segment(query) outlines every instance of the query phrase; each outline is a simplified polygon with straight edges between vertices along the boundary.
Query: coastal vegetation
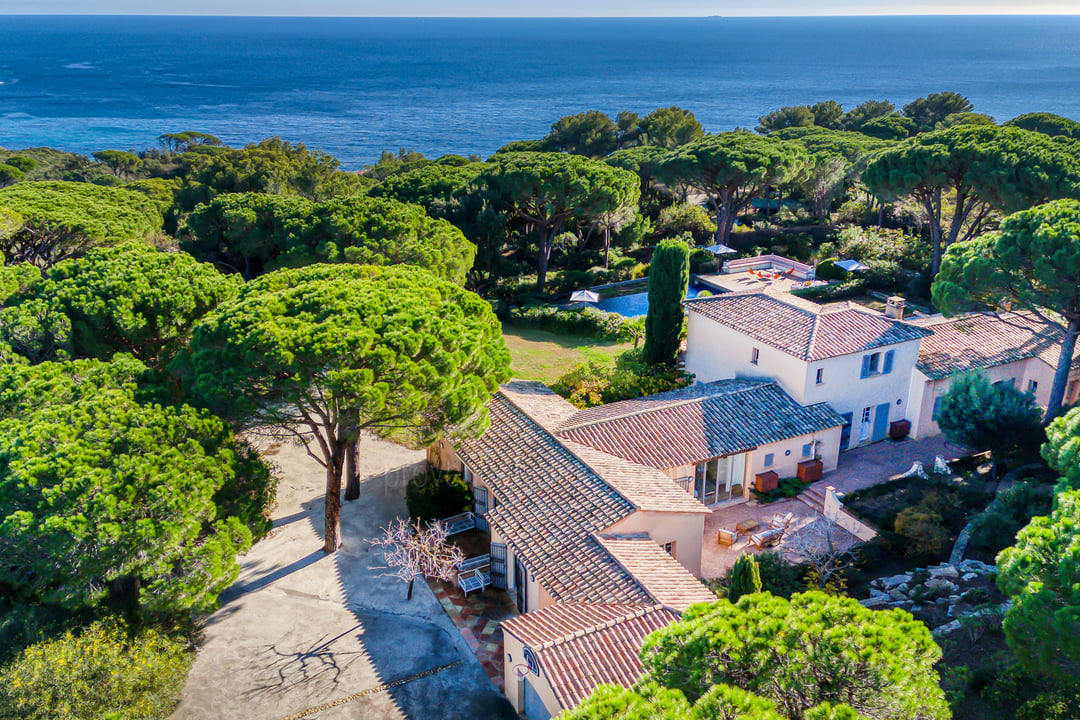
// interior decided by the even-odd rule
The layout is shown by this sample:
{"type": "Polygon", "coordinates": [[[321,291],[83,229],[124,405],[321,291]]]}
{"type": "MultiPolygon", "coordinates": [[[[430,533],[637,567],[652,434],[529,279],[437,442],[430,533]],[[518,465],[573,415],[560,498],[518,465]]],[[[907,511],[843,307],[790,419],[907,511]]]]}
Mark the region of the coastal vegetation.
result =
{"type": "MultiPolygon", "coordinates": [[[[715,272],[717,257],[701,246],[721,241],[739,257],[773,252],[816,265],[825,286],[804,292],[820,301],[897,294],[926,309],[1026,312],[1073,342],[1080,327],[1080,122],[1035,112],[999,125],[957,93],[942,92],[896,107],[874,99],[847,110],[830,100],[763,113],[756,130],[707,133],[690,110],[667,106],[645,114],[587,111],[555,120],[547,136],[512,143],[486,158],[389,151],[360,172],[347,172],[328,154],[274,138],[234,149],[206,132],[168,132],[148,150],[102,149],[89,158],[47,148],[0,152],[0,717],[165,717],[199,638],[196,623],[240,573],[236,557],[268,532],[277,479],[250,443],[266,435],[302,440],[326,470],[325,551],[336,552],[341,499],[362,501],[356,468],[360,433],[418,446],[445,432],[480,433],[487,398],[510,373],[544,380],[580,408],[683,387],[692,380],[677,367],[681,302],[691,273],[715,272]],[[645,321],[569,304],[569,292],[632,280],[647,284],[652,298],[645,321]],[[870,268],[857,276],[835,264],[853,258],[870,268]],[[124,676],[132,662],[152,673],[124,676]]],[[[655,717],[854,718],[947,717],[934,666],[952,668],[919,620],[804,589],[801,571],[764,555],[760,567],[741,566],[718,610],[697,609],[645,645],[646,678],[632,690],[601,688],[569,717],[613,719],[649,708],[655,717]]],[[[956,385],[940,422],[956,439],[998,453],[1019,440],[1019,429],[1048,437],[1042,455],[1060,480],[1050,516],[1038,519],[1050,496],[1026,489],[992,511],[1018,533],[1002,542],[1000,590],[1014,601],[1004,618],[1000,673],[989,679],[945,675],[954,709],[978,693],[1000,717],[1054,717],[1060,698],[1076,697],[1077,633],[1076,532],[1080,411],[1061,407],[1070,351],[1065,349],[1043,430],[1023,392],[994,389],[977,377],[956,385]]],[[[946,533],[946,503],[963,488],[935,488],[912,510],[889,508],[889,532],[937,552],[946,533]]]]}

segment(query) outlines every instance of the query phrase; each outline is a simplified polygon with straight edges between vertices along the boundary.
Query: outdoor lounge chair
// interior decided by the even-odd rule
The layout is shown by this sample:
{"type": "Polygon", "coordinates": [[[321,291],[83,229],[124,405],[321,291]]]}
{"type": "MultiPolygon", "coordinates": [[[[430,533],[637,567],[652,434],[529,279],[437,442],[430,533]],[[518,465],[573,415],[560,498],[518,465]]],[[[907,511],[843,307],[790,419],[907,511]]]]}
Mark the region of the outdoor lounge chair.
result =
{"type": "Polygon", "coordinates": [[[775,546],[781,542],[785,529],[771,528],[752,535],[750,539],[751,544],[760,549],[775,546]]]}
{"type": "Polygon", "coordinates": [[[717,538],[718,544],[721,544],[730,546],[735,543],[739,533],[736,531],[722,528],[717,531],[717,538]]]}
{"type": "Polygon", "coordinates": [[[793,513],[789,512],[785,514],[780,514],[778,513],[774,515],[770,522],[770,529],[774,529],[785,530],[790,524],[793,518],[793,513]]]}

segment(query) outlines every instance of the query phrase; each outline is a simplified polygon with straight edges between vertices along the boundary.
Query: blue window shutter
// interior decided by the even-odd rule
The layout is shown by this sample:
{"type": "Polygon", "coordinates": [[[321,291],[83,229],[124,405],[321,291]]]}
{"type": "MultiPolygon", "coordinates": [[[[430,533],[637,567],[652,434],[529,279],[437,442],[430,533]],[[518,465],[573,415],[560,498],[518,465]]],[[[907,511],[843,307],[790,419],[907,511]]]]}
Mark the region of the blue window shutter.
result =
{"type": "Polygon", "coordinates": [[[887,374],[891,373],[893,365],[894,356],[895,350],[890,350],[885,353],[884,358],[884,364],[882,372],[883,374],[887,374]]]}
{"type": "Polygon", "coordinates": [[[871,355],[864,355],[862,363],[862,367],[861,378],[865,378],[869,377],[870,372],[871,360],[871,355]]]}

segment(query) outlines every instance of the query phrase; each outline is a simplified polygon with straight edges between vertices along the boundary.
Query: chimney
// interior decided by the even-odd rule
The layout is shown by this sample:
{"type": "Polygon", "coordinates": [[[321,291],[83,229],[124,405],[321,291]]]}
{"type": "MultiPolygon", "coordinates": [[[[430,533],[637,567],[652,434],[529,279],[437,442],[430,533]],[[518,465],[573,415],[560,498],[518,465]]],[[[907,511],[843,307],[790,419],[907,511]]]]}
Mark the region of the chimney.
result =
{"type": "Polygon", "coordinates": [[[887,299],[884,313],[886,317],[898,320],[903,320],[906,302],[904,298],[897,296],[892,296],[887,299]]]}

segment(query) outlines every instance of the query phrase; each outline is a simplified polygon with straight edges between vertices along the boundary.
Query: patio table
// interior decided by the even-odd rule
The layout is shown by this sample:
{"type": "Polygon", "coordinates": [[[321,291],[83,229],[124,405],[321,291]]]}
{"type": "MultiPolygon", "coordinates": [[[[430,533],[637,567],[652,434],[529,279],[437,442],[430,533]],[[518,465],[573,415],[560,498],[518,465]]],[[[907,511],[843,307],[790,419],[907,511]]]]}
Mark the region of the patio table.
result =
{"type": "Polygon", "coordinates": [[[759,527],[759,523],[755,520],[749,519],[740,522],[736,524],[736,529],[742,534],[746,534],[755,530],[759,527]]]}

